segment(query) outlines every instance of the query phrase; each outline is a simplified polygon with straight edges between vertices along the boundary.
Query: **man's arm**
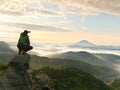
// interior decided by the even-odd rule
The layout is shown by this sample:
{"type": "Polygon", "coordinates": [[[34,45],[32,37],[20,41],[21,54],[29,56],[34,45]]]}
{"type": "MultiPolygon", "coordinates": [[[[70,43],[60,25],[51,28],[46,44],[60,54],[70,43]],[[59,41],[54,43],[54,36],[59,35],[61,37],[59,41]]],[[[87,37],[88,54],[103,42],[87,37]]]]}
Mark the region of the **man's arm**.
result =
{"type": "Polygon", "coordinates": [[[30,46],[30,43],[29,36],[27,36],[27,45],[30,46]]]}

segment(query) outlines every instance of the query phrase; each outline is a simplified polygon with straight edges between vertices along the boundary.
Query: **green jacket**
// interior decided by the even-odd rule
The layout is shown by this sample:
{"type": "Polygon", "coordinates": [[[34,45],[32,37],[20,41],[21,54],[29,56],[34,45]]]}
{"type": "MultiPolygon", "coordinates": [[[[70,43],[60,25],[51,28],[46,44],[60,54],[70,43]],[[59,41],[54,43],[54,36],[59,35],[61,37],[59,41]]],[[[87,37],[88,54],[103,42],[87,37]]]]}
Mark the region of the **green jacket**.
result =
{"type": "Polygon", "coordinates": [[[29,36],[24,34],[25,33],[21,33],[19,40],[18,44],[19,43],[24,45],[28,45],[29,46],[30,45],[29,36]]]}

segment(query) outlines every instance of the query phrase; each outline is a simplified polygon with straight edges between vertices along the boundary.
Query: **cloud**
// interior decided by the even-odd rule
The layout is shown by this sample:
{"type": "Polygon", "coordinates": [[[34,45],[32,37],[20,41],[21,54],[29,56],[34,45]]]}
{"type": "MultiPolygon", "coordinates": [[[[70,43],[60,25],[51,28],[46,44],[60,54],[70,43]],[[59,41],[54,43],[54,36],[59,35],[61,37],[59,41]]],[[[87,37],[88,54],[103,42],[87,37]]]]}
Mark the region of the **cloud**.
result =
{"type": "Polygon", "coordinates": [[[0,0],[0,13],[10,15],[16,15],[20,16],[21,15],[29,15],[30,13],[34,14],[55,16],[61,16],[61,12],[59,11],[64,11],[64,13],[69,13],[83,15],[98,15],[102,13],[116,15],[120,15],[120,0],[116,0],[112,1],[108,0],[0,0]],[[54,5],[57,5],[59,9],[65,9],[63,10],[57,10],[54,8],[49,8],[51,9],[46,8],[48,4],[49,5],[50,5],[54,7],[54,5]],[[62,7],[64,8],[59,8],[62,7]]]}
{"type": "Polygon", "coordinates": [[[84,14],[87,15],[97,15],[103,13],[115,15],[120,15],[120,0],[108,1],[110,0],[66,0],[68,1],[64,0],[47,0],[52,3],[53,3],[53,2],[59,5],[61,5],[65,7],[70,13],[84,14]],[[66,8],[67,7],[69,6],[69,8],[66,8]]]}
{"type": "Polygon", "coordinates": [[[0,10],[1,15],[2,14],[15,16],[23,16],[24,14],[20,12],[14,11],[4,10],[0,10]]]}
{"type": "Polygon", "coordinates": [[[45,31],[58,32],[69,32],[69,30],[61,28],[54,27],[50,26],[38,25],[34,24],[30,24],[18,23],[14,23],[4,22],[0,22],[1,25],[4,25],[10,27],[14,27],[22,29],[36,30],[45,31]]]}
{"type": "Polygon", "coordinates": [[[42,4],[43,3],[37,0],[20,0],[22,1],[16,0],[0,0],[0,5],[1,3],[0,9],[0,13],[3,14],[14,16],[20,16],[32,14],[38,14],[42,15],[55,16],[59,15],[60,13],[54,10],[55,11],[51,10],[50,10],[43,8],[42,4]]]}
{"type": "Polygon", "coordinates": [[[86,15],[98,15],[102,13],[110,14],[115,15],[120,15],[120,2],[119,0],[115,0],[110,2],[109,0],[66,0],[68,1],[62,0],[48,0],[52,3],[53,2],[59,5],[60,5],[64,6],[69,13],[86,15]]]}
{"type": "Polygon", "coordinates": [[[36,11],[45,15],[49,15],[56,16],[60,14],[57,12],[52,11],[48,10],[36,10],[36,11]]]}

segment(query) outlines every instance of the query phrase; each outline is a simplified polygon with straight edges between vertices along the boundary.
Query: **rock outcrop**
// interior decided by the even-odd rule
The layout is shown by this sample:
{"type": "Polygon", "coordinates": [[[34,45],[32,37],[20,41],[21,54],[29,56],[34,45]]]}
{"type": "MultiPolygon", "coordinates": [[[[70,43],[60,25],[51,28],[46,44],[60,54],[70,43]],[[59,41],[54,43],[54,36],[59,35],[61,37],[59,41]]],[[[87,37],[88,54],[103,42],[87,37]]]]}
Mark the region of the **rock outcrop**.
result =
{"type": "Polygon", "coordinates": [[[16,55],[8,64],[7,68],[1,73],[0,78],[0,90],[51,90],[50,87],[50,78],[48,76],[42,75],[38,75],[34,76],[34,79],[33,77],[33,73],[32,69],[31,71],[29,67],[30,57],[27,53],[26,55],[16,55]]]}

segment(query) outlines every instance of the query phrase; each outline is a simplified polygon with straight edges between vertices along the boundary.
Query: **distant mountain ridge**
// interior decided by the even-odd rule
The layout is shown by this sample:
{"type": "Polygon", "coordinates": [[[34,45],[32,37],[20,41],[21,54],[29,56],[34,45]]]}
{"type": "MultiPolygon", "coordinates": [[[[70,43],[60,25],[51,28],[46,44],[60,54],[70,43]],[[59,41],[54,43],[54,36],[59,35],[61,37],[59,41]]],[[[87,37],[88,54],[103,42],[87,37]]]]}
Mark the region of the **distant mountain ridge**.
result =
{"type": "Polygon", "coordinates": [[[86,40],[83,40],[79,42],[74,45],[75,46],[88,47],[95,47],[96,45],[86,40]]]}
{"type": "Polygon", "coordinates": [[[88,64],[95,66],[98,66],[111,68],[118,71],[119,73],[120,69],[119,71],[120,65],[120,56],[119,55],[107,54],[101,54],[91,53],[85,52],[81,51],[83,52],[67,52],[54,55],[50,56],[50,58],[58,58],[70,60],[71,59],[77,61],[81,61],[88,64]]]}
{"type": "Polygon", "coordinates": [[[65,58],[67,59],[53,58],[42,57],[36,56],[32,56],[31,67],[34,67],[32,68],[36,69],[44,67],[48,67],[59,68],[73,67],[75,68],[82,69],[84,71],[89,73],[106,82],[110,82],[117,78],[120,74],[119,72],[109,67],[97,65],[93,65],[79,60],[75,60],[69,59],[65,58]]]}
{"type": "Polygon", "coordinates": [[[74,52],[70,51],[71,52],[68,52],[57,54],[50,56],[50,58],[57,58],[66,59],[70,59],[80,61],[94,65],[101,66],[115,67],[112,65],[112,64],[98,57],[97,57],[96,53],[94,56],[94,54],[83,51],[78,52],[74,52]]]}
{"type": "Polygon", "coordinates": [[[109,54],[105,54],[97,53],[99,54],[95,53],[91,53],[84,51],[77,52],[69,51],[71,52],[67,52],[53,55],[49,56],[49,58],[56,58],[69,59],[81,61],[91,64],[101,66],[105,66],[112,67],[113,65],[111,64],[117,64],[115,63],[119,64],[120,62],[120,56],[119,55],[109,54]]]}
{"type": "Polygon", "coordinates": [[[0,54],[14,54],[16,52],[14,50],[9,47],[9,46],[10,45],[3,41],[0,41],[0,54]]]}
{"type": "Polygon", "coordinates": [[[3,41],[0,41],[0,49],[5,48],[9,48],[9,45],[3,41]]]}
{"type": "Polygon", "coordinates": [[[85,40],[81,40],[81,41],[71,45],[71,46],[68,47],[77,48],[88,48],[98,50],[102,49],[100,50],[120,50],[120,46],[116,46],[108,45],[110,46],[104,45],[96,45],[93,43],[89,41],[85,40]]]}

